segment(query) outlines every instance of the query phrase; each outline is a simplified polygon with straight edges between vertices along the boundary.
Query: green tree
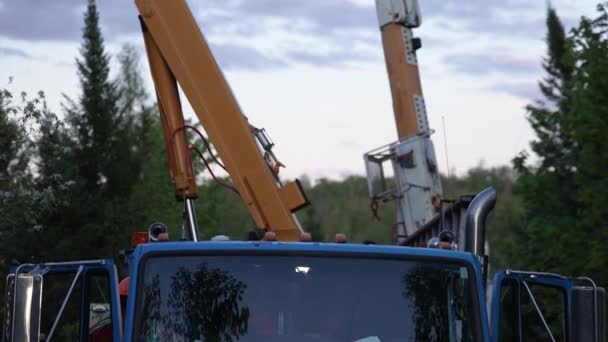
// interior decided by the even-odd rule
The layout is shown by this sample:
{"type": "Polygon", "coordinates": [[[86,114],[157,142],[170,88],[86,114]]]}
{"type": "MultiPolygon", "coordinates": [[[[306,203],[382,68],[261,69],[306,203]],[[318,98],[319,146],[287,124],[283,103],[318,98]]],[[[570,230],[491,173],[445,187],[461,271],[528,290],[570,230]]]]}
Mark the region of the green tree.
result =
{"type": "MultiPolygon", "coordinates": [[[[29,141],[21,119],[23,113],[20,107],[13,104],[12,94],[4,89],[0,89],[0,218],[0,241],[0,279],[4,279],[8,265],[16,256],[20,234],[19,227],[23,227],[27,222],[28,215],[31,211],[31,204],[28,198],[22,196],[21,191],[31,183],[29,179],[29,172],[27,165],[31,157],[31,152],[29,148],[29,141]]],[[[4,294],[4,280],[0,286],[0,300],[4,294]]],[[[4,309],[4,304],[0,312],[4,309]]]]}
{"type": "Polygon", "coordinates": [[[323,241],[333,241],[336,233],[345,233],[350,242],[361,242],[365,240],[370,240],[380,243],[391,243],[391,228],[395,219],[395,213],[392,205],[381,205],[378,212],[380,220],[374,219],[370,206],[370,201],[368,195],[367,181],[364,177],[352,176],[340,181],[321,179],[317,180],[314,186],[308,186],[309,180],[304,181],[306,194],[312,204],[298,213],[298,215],[305,230],[309,231],[314,238],[323,241]]]}
{"type": "Polygon", "coordinates": [[[8,90],[0,89],[0,218],[0,238],[2,242],[0,252],[0,264],[7,265],[8,259],[23,260],[26,237],[32,233],[37,225],[37,211],[34,206],[36,200],[42,200],[43,194],[39,194],[32,190],[33,176],[30,164],[34,156],[34,147],[32,138],[30,134],[32,125],[42,116],[44,98],[42,93],[30,100],[23,92],[20,103],[15,104],[12,95],[8,90]]]}
{"type": "Polygon", "coordinates": [[[608,211],[600,200],[606,196],[604,189],[608,188],[603,172],[608,165],[604,135],[607,128],[607,91],[605,77],[607,68],[606,29],[608,22],[605,5],[599,5],[599,18],[593,20],[585,18],[567,39],[559,20],[551,8],[548,14],[548,55],[544,65],[548,77],[539,85],[546,101],[528,106],[529,121],[538,138],[531,143],[531,149],[539,159],[536,165],[527,164],[527,155],[521,154],[514,159],[514,165],[519,174],[515,192],[521,196],[525,210],[525,225],[519,251],[520,260],[528,267],[574,275],[587,274],[605,283],[608,279],[606,272],[599,267],[600,255],[605,258],[604,248],[597,242],[606,237],[608,211]]]}
{"type": "MultiPolygon", "coordinates": [[[[130,226],[124,230],[129,231],[145,231],[150,224],[157,222],[163,222],[171,228],[178,226],[180,214],[180,208],[174,200],[172,187],[168,169],[162,129],[156,105],[150,99],[144,85],[139,63],[140,55],[134,46],[128,44],[123,46],[118,58],[120,65],[120,72],[117,84],[121,96],[118,102],[121,114],[130,119],[132,146],[134,153],[130,158],[134,158],[139,166],[139,173],[133,181],[133,188],[129,196],[129,202],[126,210],[130,216],[130,226]]],[[[171,234],[172,239],[177,235],[171,234]]]]}
{"type": "Polygon", "coordinates": [[[125,47],[119,57],[121,71],[117,80],[110,79],[110,57],[105,51],[103,38],[99,25],[99,15],[94,0],[89,0],[84,19],[83,39],[77,64],[81,93],[77,101],[72,100],[66,96],[65,114],[65,125],[51,118],[44,123],[40,144],[40,167],[42,171],[39,188],[54,188],[56,182],[69,185],[68,194],[63,205],[46,214],[42,237],[53,244],[40,253],[39,257],[52,259],[108,257],[124,246],[136,220],[129,210],[131,195],[135,184],[140,177],[147,144],[146,131],[151,128],[150,118],[152,111],[146,104],[146,96],[135,63],[137,57],[133,48],[125,47]]]}
{"type": "Polygon", "coordinates": [[[78,185],[84,190],[92,193],[105,192],[110,192],[115,182],[111,168],[116,145],[114,136],[125,118],[119,114],[118,105],[119,97],[116,84],[110,80],[110,57],[105,51],[103,38],[99,25],[99,15],[94,0],[89,0],[84,22],[83,39],[80,51],[81,57],[76,60],[81,91],[82,91],[77,103],[68,98],[67,115],[67,121],[70,125],[72,137],[74,141],[75,149],[74,153],[79,169],[78,185]]]}
{"type": "Polygon", "coordinates": [[[150,128],[139,138],[146,142],[140,152],[143,159],[142,171],[137,180],[130,198],[129,211],[134,219],[133,227],[140,231],[145,230],[151,223],[162,222],[169,228],[170,238],[174,240],[180,237],[183,205],[176,201],[168,167],[165,143],[163,139],[163,132],[158,116],[150,117],[150,128]]]}
{"type": "Polygon", "coordinates": [[[522,197],[526,215],[525,238],[518,251],[524,265],[531,267],[541,267],[545,270],[556,270],[573,256],[565,252],[568,245],[567,240],[576,236],[574,213],[580,205],[572,195],[576,188],[572,156],[574,152],[570,137],[564,127],[564,123],[569,113],[567,108],[570,101],[567,95],[567,88],[574,68],[565,57],[568,53],[564,29],[554,9],[549,8],[547,18],[548,33],[546,40],[548,48],[547,56],[543,65],[547,75],[539,85],[545,101],[538,100],[536,104],[527,106],[528,119],[538,138],[531,142],[531,149],[539,159],[538,165],[531,165],[527,163],[528,156],[524,151],[514,159],[514,166],[519,175],[515,191],[522,197]]]}
{"type": "Polygon", "coordinates": [[[130,44],[124,44],[121,50],[117,57],[120,64],[119,75],[117,82],[117,87],[120,94],[118,101],[119,113],[124,116],[130,117],[135,116],[141,118],[150,116],[155,113],[151,109],[155,107],[149,100],[149,96],[145,88],[144,81],[141,75],[139,60],[140,56],[135,46],[130,44]]]}
{"type": "MultiPolygon", "coordinates": [[[[46,112],[43,92],[32,98],[22,92],[20,101],[16,101],[8,90],[0,89],[0,242],[0,279],[4,279],[10,263],[29,261],[28,249],[40,247],[38,245],[30,244],[40,228],[39,221],[40,213],[54,204],[54,194],[47,191],[39,192],[34,187],[34,176],[31,166],[35,156],[33,129],[46,112]]],[[[3,303],[5,281],[0,281],[0,303],[3,303]]],[[[4,305],[0,309],[1,317],[4,305]]]]}
{"type": "Polygon", "coordinates": [[[13,105],[12,100],[12,95],[8,90],[0,89],[0,145],[2,148],[0,151],[0,188],[6,189],[12,184],[14,184],[24,177],[29,171],[28,165],[31,155],[31,142],[28,136],[24,124],[28,116],[31,116],[34,103],[26,103],[25,93],[22,95],[24,106],[22,107],[13,105]]]}
{"type": "Polygon", "coordinates": [[[604,285],[608,285],[608,271],[604,265],[608,257],[608,252],[603,242],[608,236],[608,179],[605,174],[608,169],[608,142],[605,137],[608,130],[608,1],[597,6],[598,15],[595,19],[583,18],[569,40],[572,50],[570,58],[576,68],[567,94],[572,100],[570,106],[570,115],[565,125],[577,147],[575,181],[577,187],[576,192],[571,195],[581,204],[577,213],[577,225],[582,236],[576,257],[580,258],[578,263],[582,270],[604,285]]]}

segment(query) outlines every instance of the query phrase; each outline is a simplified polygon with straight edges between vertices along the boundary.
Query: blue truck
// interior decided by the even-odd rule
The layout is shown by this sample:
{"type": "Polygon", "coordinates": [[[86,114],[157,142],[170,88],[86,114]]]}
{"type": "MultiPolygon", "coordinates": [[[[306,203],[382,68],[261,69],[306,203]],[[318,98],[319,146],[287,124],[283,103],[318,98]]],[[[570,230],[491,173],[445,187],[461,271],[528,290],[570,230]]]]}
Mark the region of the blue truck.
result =
{"type": "Polygon", "coordinates": [[[373,201],[395,201],[398,209],[394,244],[309,242],[293,213],[308,203],[298,182],[280,182],[278,172],[283,166],[271,150],[274,144],[263,130],[252,126],[242,113],[184,0],[161,1],[136,0],[165,134],[169,164],[178,199],[184,201],[183,237],[189,235],[191,241],[163,242],[158,224],[133,240],[139,243],[126,256],[129,276],[119,280],[119,267],[110,259],[14,265],[9,274],[0,341],[115,341],[229,341],[260,342],[274,341],[381,342],[414,341],[542,341],[605,342],[605,291],[588,278],[569,278],[549,273],[508,270],[493,271],[494,279],[488,283],[490,271],[485,243],[485,222],[496,201],[496,191],[490,188],[455,202],[446,211],[419,82],[415,50],[421,46],[410,30],[420,24],[417,0],[377,0],[400,140],[365,155],[370,191],[373,201]],[[177,85],[178,81],[210,138],[222,163],[210,156],[230,174],[232,183],[226,185],[239,194],[257,227],[273,234],[277,241],[200,241],[194,207],[196,186],[185,129],[193,128],[184,124],[177,85]],[[388,189],[382,163],[391,160],[393,165],[396,189],[388,189]]]}
{"type": "MultiPolygon", "coordinates": [[[[480,257],[472,251],[445,250],[440,248],[347,243],[248,241],[177,241],[140,243],[129,256],[130,266],[128,296],[121,296],[117,269],[111,259],[16,266],[8,279],[7,314],[3,322],[3,341],[366,341],[605,341],[605,301],[603,289],[596,288],[591,279],[572,279],[552,274],[504,270],[495,272],[492,291],[488,291],[480,257]]],[[[482,193],[473,200],[467,211],[468,230],[482,237],[489,198],[482,193]]],[[[476,241],[471,241],[466,248],[473,249],[476,241]]]]}

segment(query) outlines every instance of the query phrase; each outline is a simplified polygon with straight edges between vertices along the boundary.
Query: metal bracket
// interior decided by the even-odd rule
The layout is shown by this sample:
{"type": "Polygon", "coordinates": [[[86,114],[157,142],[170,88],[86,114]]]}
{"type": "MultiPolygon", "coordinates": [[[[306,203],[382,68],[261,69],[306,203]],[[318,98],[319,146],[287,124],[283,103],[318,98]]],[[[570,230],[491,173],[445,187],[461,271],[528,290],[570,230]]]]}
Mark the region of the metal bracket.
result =
{"type": "Polygon", "coordinates": [[[402,32],[404,41],[406,58],[408,63],[409,64],[417,66],[418,65],[417,58],[413,43],[413,34],[412,29],[406,27],[402,27],[402,32]]]}

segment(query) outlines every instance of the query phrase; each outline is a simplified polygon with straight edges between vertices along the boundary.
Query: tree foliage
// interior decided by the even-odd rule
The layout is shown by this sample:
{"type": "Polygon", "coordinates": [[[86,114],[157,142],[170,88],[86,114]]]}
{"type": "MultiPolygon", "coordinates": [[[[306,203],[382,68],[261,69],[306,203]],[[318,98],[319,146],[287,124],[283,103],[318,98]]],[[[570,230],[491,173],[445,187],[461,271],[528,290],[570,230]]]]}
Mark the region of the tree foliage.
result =
{"type": "MultiPolygon", "coordinates": [[[[35,145],[34,130],[47,111],[44,100],[44,94],[41,92],[34,97],[29,97],[23,92],[18,100],[6,89],[0,89],[0,242],[0,279],[4,279],[9,265],[24,260],[32,246],[32,237],[40,230],[40,211],[46,211],[55,206],[57,199],[56,194],[51,190],[38,191],[35,186],[34,173],[31,166],[35,158],[35,145]]],[[[0,281],[0,294],[4,293],[4,281],[0,281]]],[[[1,316],[4,305],[0,309],[1,316]]]]}
{"type": "Polygon", "coordinates": [[[606,200],[608,185],[604,172],[608,166],[608,145],[604,137],[608,127],[608,90],[606,78],[608,70],[608,48],[606,4],[597,6],[599,15],[596,19],[583,18],[578,26],[566,37],[555,11],[550,9],[548,15],[548,55],[544,64],[547,76],[540,86],[545,99],[527,107],[529,121],[537,137],[530,146],[539,161],[532,165],[524,153],[514,159],[514,167],[520,173],[515,192],[522,197],[526,223],[519,251],[522,262],[525,266],[572,275],[591,275],[603,283],[608,282],[608,273],[599,266],[606,254],[601,242],[606,237],[608,225],[608,210],[601,200],[606,200]]]}
{"type": "Polygon", "coordinates": [[[577,185],[577,190],[573,195],[581,205],[580,209],[576,212],[578,220],[577,225],[583,234],[579,257],[585,267],[583,270],[604,284],[608,284],[608,272],[604,266],[608,256],[607,250],[602,242],[608,237],[608,179],[605,174],[608,169],[608,142],[605,137],[608,126],[608,2],[598,5],[598,16],[594,19],[583,18],[578,28],[574,30],[570,43],[572,47],[571,59],[576,68],[568,94],[571,100],[571,116],[566,124],[577,148],[575,181],[577,185]]]}
{"type": "Polygon", "coordinates": [[[47,115],[42,123],[39,144],[39,160],[40,178],[37,183],[39,190],[63,186],[66,200],[51,211],[44,213],[40,233],[41,241],[55,241],[52,245],[38,252],[32,258],[58,259],[89,258],[113,255],[120,246],[119,240],[125,239],[133,228],[134,217],[129,213],[130,200],[134,185],[140,177],[143,161],[146,156],[147,132],[151,126],[152,107],[145,105],[147,99],[135,63],[138,58],[133,48],[127,46],[119,56],[121,71],[116,81],[110,78],[110,56],[105,52],[104,41],[99,25],[99,14],[93,1],[89,1],[85,15],[81,56],[76,60],[81,93],[76,101],[66,97],[65,120],[59,121],[54,115],[47,115]]]}
{"type": "Polygon", "coordinates": [[[65,183],[52,188],[39,187],[38,183],[41,177],[35,177],[43,171],[33,166],[39,158],[40,131],[44,129],[48,120],[52,115],[46,107],[44,93],[40,92],[34,97],[28,97],[26,93],[21,94],[19,103],[15,103],[12,94],[4,88],[0,93],[0,215],[0,238],[8,243],[3,243],[0,252],[0,264],[11,260],[18,261],[28,258],[26,252],[30,247],[29,242],[33,241],[33,237],[41,230],[42,213],[52,211],[61,201],[61,191],[65,190],[65,183]]]}

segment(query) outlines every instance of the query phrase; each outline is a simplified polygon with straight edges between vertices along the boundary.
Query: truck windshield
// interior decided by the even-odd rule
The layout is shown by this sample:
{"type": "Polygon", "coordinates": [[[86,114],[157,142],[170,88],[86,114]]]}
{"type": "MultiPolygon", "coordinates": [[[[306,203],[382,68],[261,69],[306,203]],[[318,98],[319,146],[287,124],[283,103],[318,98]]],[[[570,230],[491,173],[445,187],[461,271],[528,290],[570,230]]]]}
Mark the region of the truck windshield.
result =
{"type": "Polygon", "coordinates": [[[134,332],[134,341],[322,341],[375,342],[420,341],[476,341],[479,334],[479,320],[481,316],[477,303],[474,276],[466,266],[443,261],[417,261],[409,260],[303,256],[228,256],[160,256],[147,258],[139,274],[134,332]]]}

